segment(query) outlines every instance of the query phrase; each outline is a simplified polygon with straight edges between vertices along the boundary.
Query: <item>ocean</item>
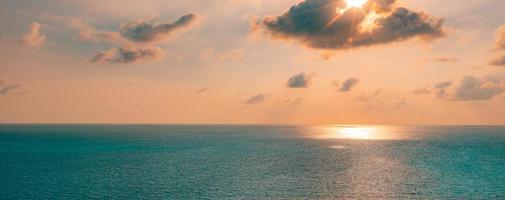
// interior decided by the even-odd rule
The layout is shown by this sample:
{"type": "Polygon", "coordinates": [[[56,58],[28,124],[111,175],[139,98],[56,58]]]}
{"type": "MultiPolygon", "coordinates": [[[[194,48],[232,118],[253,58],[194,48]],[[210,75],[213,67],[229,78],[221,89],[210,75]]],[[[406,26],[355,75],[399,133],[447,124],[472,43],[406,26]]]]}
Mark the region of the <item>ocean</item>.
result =
{"type": "Polygon", "coordinates": [[[0,125],[0,199],[213,199],[505,199],[505,127],[481,126],[315,126],[238,126],[216,125],[212,126],[168,125],[0,125]]]}

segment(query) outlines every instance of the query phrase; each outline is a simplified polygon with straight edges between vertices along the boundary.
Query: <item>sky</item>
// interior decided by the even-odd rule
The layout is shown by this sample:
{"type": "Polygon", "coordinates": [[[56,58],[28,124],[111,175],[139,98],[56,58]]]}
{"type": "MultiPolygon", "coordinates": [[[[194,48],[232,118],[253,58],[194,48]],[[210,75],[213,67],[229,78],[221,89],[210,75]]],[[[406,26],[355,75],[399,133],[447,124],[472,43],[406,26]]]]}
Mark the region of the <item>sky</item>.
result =
{"type": "Polygon", "coordinates": [[[505,125],[505,8],[505,1],[501,0],[348,0],[144,0],[0,0],[0,123],[99,123],[228,124],[403,124],[426,125],[505,125]]]}

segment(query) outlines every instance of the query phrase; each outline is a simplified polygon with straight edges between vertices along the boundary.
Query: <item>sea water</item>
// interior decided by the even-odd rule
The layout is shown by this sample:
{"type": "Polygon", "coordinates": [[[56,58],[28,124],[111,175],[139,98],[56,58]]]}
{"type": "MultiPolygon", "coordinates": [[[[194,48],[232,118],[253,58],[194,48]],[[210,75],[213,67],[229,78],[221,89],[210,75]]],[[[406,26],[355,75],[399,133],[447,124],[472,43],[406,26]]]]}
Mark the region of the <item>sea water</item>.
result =
{"type": "Polygon", "coordinates": [[[0,199],[505,199],[505,127],[464,127],[460,126],[444,127],[381,127],[381,133],[369,127],[337,126],[312,127],[292,126],[230,126],[122,125],[0,125],[0,199]]]}

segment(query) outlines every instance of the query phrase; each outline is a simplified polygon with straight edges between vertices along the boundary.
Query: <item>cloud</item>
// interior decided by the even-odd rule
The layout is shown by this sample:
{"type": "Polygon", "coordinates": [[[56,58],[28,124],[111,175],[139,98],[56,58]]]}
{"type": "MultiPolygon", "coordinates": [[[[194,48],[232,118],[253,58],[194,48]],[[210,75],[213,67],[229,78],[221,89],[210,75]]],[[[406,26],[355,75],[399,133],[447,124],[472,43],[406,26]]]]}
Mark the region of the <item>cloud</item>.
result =
{"type": "Polygon", "coordinates": [[[209,91],[211,89],[209,88],[202,88],[195,91],[196,94],[201,94],[209,91]]]}
{"type": "Polygon", "coordinates": [[[41,26],[39,23],[35,22],[33,22],[30,27],[29,31],[23,35],[19,42],[24,45],[29,47],[40,48],[46,41],[46,36],[42,35],[40,31],[41,27],[41,26]]]}
{"type": "MultiPolygon", "coordinates": [[[[496,31],[496,46],[498,49],[505,50],[505,26],[500,26],[496,31]]],[[[505,56],[502,56],[502,57],[494,59],[489,62],[490,65],[499,66],[505,66],[505,56]]]]}
{"type": "Polygon", "coordinates": [[[308,75],[302,72],[302,73],[292,76],[287,82],[287,87],[292,88],[306,88],[310,86],[311,82],[314,77],[314,75],[308,75]]]}
{"type": "Polygon", "coordinates": [[[341,84],[340,85],[338,81],[333,82],[336,87],[339,87],[338,91],[341,92],[348,92],[352,90],[359,82],[360,80],[357,78],[350,78],[346,80],[341,84]]]}
{"type": "Polygon", "coordinates": [[[413,94],[418,95],[430,94],[431,92],[430,88],[428,87],[419,89],[413,91],[413,94]]]}
{"type": "Polygon", "coordinates": [[[151,61],[158,60],[165,56],[165,52],[158,46],[166,42],[166,39],[176,31],[191,26],[197,19],[197,14],[188,14],[181,17],[177,20],[173,22],[146,21],[142,20],[134,22],[127,22],[121,24],[118,31],[104,31],[98,30],[88,25],[77,19],[72,18],[58,19],[68,24],[70,27],[79,31],[78,39],[84,42],[110,43],[120,47],[114,47],[96,54],[90,61],[95,62],[126,63],[133,63],[143,61],[151,61]]]}
{"type": "Polygon", "coordinates": [[[165,56],[165,52],[158,47],[137,47],[125,46],[127,47],[114,48],[108,49],[110,50],[102,51],[89,60],[95,62],[121,63],[133,63],[143,61],[149,61],[158,60],[165,56]]]}
{"type": "Polygon", "coordinates": [[[496,96],[501,94],[505,92],[505,79],[500,82],[491,81],[489,80],[479,79],[473,76],[467,76],[463,78],[460,84],[456,87],[454,97],[456,100],[465,101],[474,101],[489,100],[496,96]]]}
{"type": "Polygon", "coordinates": [[[496,44],[497,48],[501,49],[505,49],[505,26],[502,26],[498,28],[496,32],[496,44]]]}
{"type": "Polygon", "coordinates": [[[289,11],[280,16],[274,17],[266,17],[256,24],[253,30],[260,28],[275,38],[282,39],[288,39],[298,41],[311,48],[324,49],[332,49],[336,50],[368,46],[406,40],[413,38],[418,38],[424,41],[430,41],[444,36],[443,20],[433,17],[426,13],[413,11],[407,8],[397,5],[395,0],[370,0],[361,8],[353,8],[347,5],[344,0],[306,0],[291,7],[289,11]]]}
{"type": "Polygon", "coordinates": [[[5,87],[1,87],[0,90],[0,95],[5,95],[11,93],[11,92],[16,90],[22,87],[22,85],[18,84],[13,84],[11,85],[6,85],[5,87]]]}
{"type": "Polygon", "coordinates": [[[447,89],[452,85],[452,81],[444,81],[446,82],[442,82],[435,85],[434,88],[437,92],[437,96],[440,97],[444,97],[448,95],[447,93],[447,89]]]}
{"type": "Polygon", "coordinates": [[[255,96],[253,96],[249,98],[245,101],[243,102],[246,104],[259,104],[265,102],[268,97],[268,96],[263,94],[259,94],[255,96]]]}
{"type": "Polygon", "coordinates": [[[183,28],[190,26],[197,18],[196,14],[191,13],[181,17],[177,20],[173,22],[165,23],[153,21],[141,21],[125,23],[121,24],[119,32],[123,37],[135,42],[147,43],[158,42],[162,41],[172,33],[177,30],[183,28]]]}
{"type": "Polygon", "coordinates": [[[490,63],[490,65],[499,66],[505,66],[505,56],[502,57],[494,60],[493,59],[490,63]]]}

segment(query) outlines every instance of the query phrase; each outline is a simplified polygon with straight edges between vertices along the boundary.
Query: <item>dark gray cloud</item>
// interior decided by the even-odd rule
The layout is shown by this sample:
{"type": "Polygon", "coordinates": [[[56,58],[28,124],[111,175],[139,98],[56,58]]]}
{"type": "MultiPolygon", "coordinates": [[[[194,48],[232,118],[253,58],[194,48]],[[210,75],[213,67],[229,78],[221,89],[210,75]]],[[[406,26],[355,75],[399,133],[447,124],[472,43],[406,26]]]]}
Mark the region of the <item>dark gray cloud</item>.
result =
{"type": "Polygon", "coordinates": [[[142,61],[147,61],[158,60],[162,58],[165,54],[163,50],[158,47],[122,47],[118,48],[114,48],[101,52],[94,56],[91,60],[93,62],[99,62],[120,63],[132,63],[142,61]]]}
{"type": "Polygon", "coordinates": [[[132,41],[137,42],[157,42],[164,39],[173,32],[179,29],[190,26],[196,19],[198,17],[194,14],[188,14],[181,17],[177,20],[173,22],[167,23],[163,23],[151,21],[142,21],[125,23],[121,25],[120,30],[120,34],[124,37],[132,41]]]}
{"type": "Polygon", "coordinates": [[[291,77],[287,82],[287,87],[292,88],[305,88],[309,87],[313,78],[313,76],[312,75],[308,75],[304,73],[300,73],[291,77]]]}
{"type": "Polygon", "coordinates": [[[352,90],[359,82],[360,80],[357,78],[350,78],[346,80],[341,84],[337,83],[339,82],[334,82],[334,85],[340,88],[337,90],[340,92],[348,92],[352,90]]]}
{"type": "Polygon", "coordinates": [[[245,104],[259,104],[265,102],[267,100],[268,96],[264,94],[259,94],[255,96],[253,96],[244,101],[245,104]]]}
{"type": "Polygon", "coordinates": [[[301,42],[309,47],[323,49],[343,49],[381,44],[404,40],[417,37],[425,41],[429,41],[444,36],[443,24],[443,20],[435,18],[423,12],[417,12],[397,5],[394,0],[370,0],[361,8],[351,8],[346,5],[345,0],[306,0],[291,7],[287,13],[277,17],[268,17],[262,20],[257,26],[261,27],[276,38],[289,39],[293,39],[301,42]]]}
{"type": "Polygon", "coordinates": [[[5,87],[0,87],[0,95],[5,95],[10,93],[22,87],[22,85],[18,84],[14,84],[10,85],[6,85],[5,87]]]}
{"type": "Polygon", "coordinates": [[[505,56],[502,57],[491,61],[490,64],[496,66],[505,66],[505,56]]]}
{"type": "Polygon", "coordinates": [[[456,100],[465,101],[474,101],[489,100],[496,96],[501,94],[505,92],[505,84],[495,83],[492,81],[487,80],[479,79],[473,76],[467,76],[463,78],[460,84],[456,87],[454,97],[456,100]]]}

